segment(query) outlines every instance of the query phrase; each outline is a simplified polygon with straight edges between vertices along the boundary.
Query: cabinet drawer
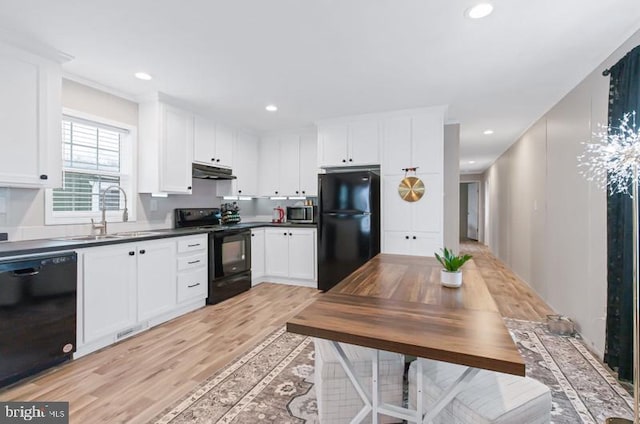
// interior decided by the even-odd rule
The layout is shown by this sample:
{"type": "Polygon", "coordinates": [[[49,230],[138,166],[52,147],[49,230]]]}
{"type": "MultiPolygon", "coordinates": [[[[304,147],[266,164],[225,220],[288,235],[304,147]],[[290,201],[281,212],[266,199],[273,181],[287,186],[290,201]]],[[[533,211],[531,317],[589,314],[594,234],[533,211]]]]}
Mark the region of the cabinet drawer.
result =
{"type": "Polygon", "coordinates": [[[207,272],[207,268],[203,267],[190,271],[182,272],[178,274],[178,302],[199,298],[204,298],[207,296],[208,286],[207,281],[208,277],[207,272]]]}
{"type": "Polygon", "coordinates": [[[201,250],[207,250],[207,235],[203,235],[201,236],[183,239],[178,240],[178,253],[191,252],[201,250]]]}
{"type": "Polygon", "coordinates": [[[204,253],[199,253],[195,255],[186,256],[178,258],[178,271],[180,271],[198,268],[203,266],[206,267],[208,258],[207,257],[207,252],[202,252],[204,253]]]}

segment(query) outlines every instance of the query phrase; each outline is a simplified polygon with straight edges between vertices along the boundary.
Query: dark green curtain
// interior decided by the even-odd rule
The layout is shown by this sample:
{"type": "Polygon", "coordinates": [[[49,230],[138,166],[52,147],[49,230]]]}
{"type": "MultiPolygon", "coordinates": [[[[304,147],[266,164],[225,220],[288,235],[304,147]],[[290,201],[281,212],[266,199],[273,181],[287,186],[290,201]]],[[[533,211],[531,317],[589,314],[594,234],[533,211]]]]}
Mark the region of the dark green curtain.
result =
{"type": "MultiPolygon", "coordinates": [[[[607,208],[608,251],[608,288],[605,362],[618,371],[619,378],[625,380],[633,380],[633,333],[632,264],[632,200],[629,194],[617,194],[608,195],[607,208]]],[[[610,69],[610,84],[608,117],[610,128],[617,128],[625,113],[637,111],[637,121],[640,125],[640,45],[631,51],[610,69]]]]}

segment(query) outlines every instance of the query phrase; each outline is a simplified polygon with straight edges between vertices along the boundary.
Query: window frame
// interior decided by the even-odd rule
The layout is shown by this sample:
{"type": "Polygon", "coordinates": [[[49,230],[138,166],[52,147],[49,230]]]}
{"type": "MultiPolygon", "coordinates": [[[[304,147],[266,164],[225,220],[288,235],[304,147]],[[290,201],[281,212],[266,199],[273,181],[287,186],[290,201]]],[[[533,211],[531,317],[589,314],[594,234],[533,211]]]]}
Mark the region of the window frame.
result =
{"type": "MultiPolygon", "coordinates": [[[[63,108],[60,124],[60,131],[62,131],[62,123],[66,116],[100,126],[111,127],[124,130],[128,132],[121,137],[120,152],[120,171],[117,175],[121,177],[120,186],[127,192],[127,202],[129,221],[136,222],[137,196],[137,127],[132,125],[68,108],[63,108]]],[[[97,222],[101,220],[101,211],[79,211],[53,212],[54,189],[50,188],[45,190],[45,225],[55,225],[86,224],[91,223],[91,219],[97,222]]],[[[122,210],[107,210],[106,215],[107,222],[122,222],[122,210]]],[[[114,173],[107,171],[103,172],[78,169],[77,171],[91,174],[114,175],[114,173]]],[[[63,157],[61,160],[61,174],[66,171],[75,172],[73,168],[65,169],[63,157]]],[[[64,140],[60,139],[61,146],[64,140]]]]}

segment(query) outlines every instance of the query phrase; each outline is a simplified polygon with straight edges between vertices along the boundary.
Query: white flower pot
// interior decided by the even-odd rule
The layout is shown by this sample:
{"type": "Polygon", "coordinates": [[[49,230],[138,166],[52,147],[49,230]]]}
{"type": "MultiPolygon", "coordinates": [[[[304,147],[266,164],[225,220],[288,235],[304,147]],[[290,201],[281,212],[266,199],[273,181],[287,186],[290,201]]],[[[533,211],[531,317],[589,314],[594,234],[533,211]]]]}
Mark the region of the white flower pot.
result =
{"type": "Polygon", "coordinates": [[[462,271],[450,272],[443,269],[441,271],[441,284],[446,287],[457,288],[461,286],[462,282],[462,271]]]}

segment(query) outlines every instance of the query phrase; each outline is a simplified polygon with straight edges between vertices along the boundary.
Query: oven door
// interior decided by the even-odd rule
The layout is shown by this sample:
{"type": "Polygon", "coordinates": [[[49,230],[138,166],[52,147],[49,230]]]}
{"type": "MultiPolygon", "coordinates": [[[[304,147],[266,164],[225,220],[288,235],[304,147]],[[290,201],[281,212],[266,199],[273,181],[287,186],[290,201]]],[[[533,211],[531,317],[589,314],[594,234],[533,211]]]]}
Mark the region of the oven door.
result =
{"type": "Polygon", "coordinates": [[[212,257],[213,261],[213,278],[214,280],[242,273],[250,270],[251,258],[251,253],[250,249],[251,243],[251,231],[246,230],[226,230],[213,233],[213,252],[212,257]]]}

